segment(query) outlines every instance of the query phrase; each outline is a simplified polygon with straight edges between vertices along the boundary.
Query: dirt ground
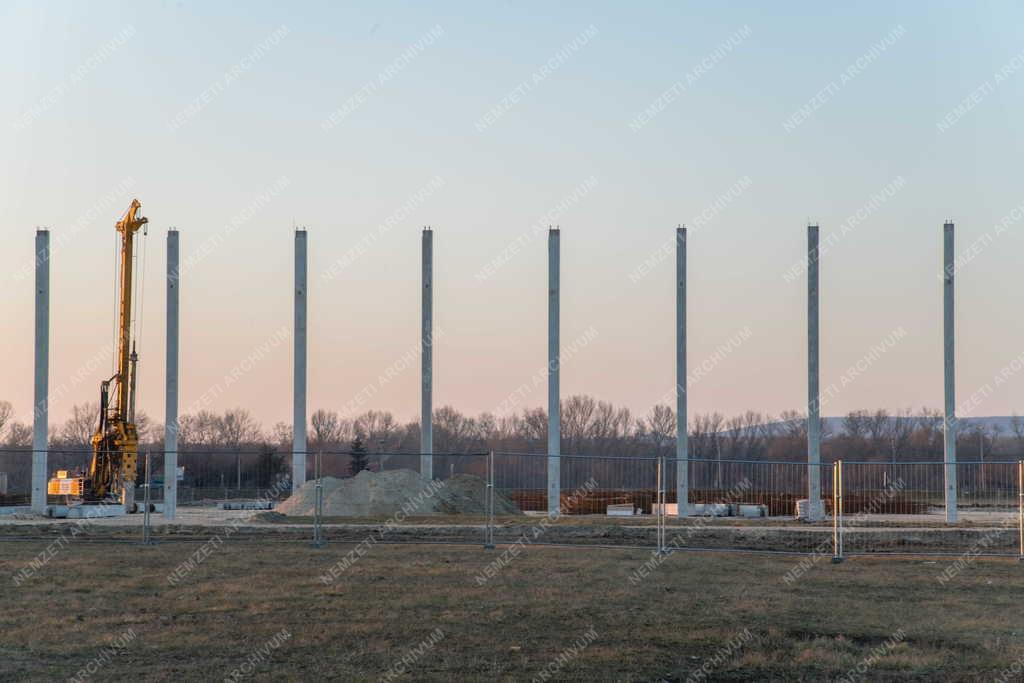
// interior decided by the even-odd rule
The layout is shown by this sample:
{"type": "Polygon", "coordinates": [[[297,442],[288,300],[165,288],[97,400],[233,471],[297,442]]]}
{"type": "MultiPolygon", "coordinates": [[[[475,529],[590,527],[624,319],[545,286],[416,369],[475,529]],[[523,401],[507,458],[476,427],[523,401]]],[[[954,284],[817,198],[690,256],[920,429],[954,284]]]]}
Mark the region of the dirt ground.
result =
{"type": "MultiPolygon", "coordinates": [[[[1016,555],[1021,547],[1017,516],[1004,513],[971,513],[954,525],[946,525],[938,515],[874,515],[868,518],[850,516],[844,520],[843,542],[846,553],[950,553],[980,552],[987,554],[1016,555]]],[[[787,518],[667,518],[666,541],[673,548],[807,552],[831,552],[833,531],[831,519],[810,525],[787,518]]],[[[656,521],[652,516],[612,517],[601,515],[564,515],[554,520],[543,515],[509,515],[495,517],[492,536],[497,543],[563,544],[655,548],[657,536],[656,521]]],[[[383,536],[389,542],[434,542],[484,544],[487,522],[486,516],[469,514],[434,514],[402,516],[325,517],[323,521],[324,535],[331,541],[359,542],[368,536],[383,536]]],[[[176,523],[168,525],[161,514],[152,515],[153,533],[158,537],[205,539],[229,529],[230,537],[272,537],[299,541],[312,536],[312,517],[188,506],[179,508],[176,523]]],[[[50,538],[68,533],[71,528],[84,527],[85,535],[114,535],[125,538],[140,538],[143,518],[140,514],[91,520],[49,519],[24,513],[0,516],[0,539],[10,535],[50,538]]]]}
{"type": "Polygon", "coordinates": [[[342,680],[586,680],[590,681],[807,680],[974,680],[1024,668],[1024,635],[1019,608],[1024,598],[1024,568],[1014,560],[982,558],[896,560],[857,557],[835,566],[827,558],[729,553],[674,553],[661,561],[646,550],[505,546],[490,550],[466,546],[334,542],[319,550],[289,537],[214,536],[170,538],[155,546],[142,546],[111,533],[69,537],[67,530],[48,541],[7,533],[0,550],[0,680],[306,680],[332,677],[342,680]]]}

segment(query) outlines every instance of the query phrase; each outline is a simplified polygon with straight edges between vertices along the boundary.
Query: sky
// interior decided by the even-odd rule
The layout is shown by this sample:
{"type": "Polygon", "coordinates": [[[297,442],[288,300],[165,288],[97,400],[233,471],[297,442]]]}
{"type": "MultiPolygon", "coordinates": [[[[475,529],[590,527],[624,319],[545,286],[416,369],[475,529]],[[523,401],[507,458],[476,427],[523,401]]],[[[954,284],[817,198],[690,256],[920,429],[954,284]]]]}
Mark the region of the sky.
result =
{"type": "Polygon", "coordinates": [[[642,414],[674,395],[675,226],[688,225],[689,411],[777,413],[806,405],[806,224],[821,225],[821,375],[825,416],[862,408],[942,406],[942,224],[957,223],[957,384],[961,415],[1004,415],[1024,409],[1024,323],[1019,312],[1019,255],[1024,247],[1024,191],[1019,183],[1020,112],[1024,110],[1024,6],[1011,2],[819,3],[333,3],[67,2],[0,3],[0,183],[1,399],[12,401],[18,420],[32,422],[34,234],[41,225],[52,231],[50,421],[62,422],[75,404],[97,400],[99,382],[111,373],[115,223],[135,196],[151,221],[139,255],[145,261],[139,337],[139,407],[163,421],[166,234],[174,226],[181,235],[181,410],[245,408],[266,425],[292,417],[293,230],[305,226],[309,242],[309,411],[388,409],[403,421],[419,412],[420,234],[425,225],[434,227],[435,406],[503,413],[546,404],[547,225],[561,227],[562,396],[584,392],[642,414]]]}

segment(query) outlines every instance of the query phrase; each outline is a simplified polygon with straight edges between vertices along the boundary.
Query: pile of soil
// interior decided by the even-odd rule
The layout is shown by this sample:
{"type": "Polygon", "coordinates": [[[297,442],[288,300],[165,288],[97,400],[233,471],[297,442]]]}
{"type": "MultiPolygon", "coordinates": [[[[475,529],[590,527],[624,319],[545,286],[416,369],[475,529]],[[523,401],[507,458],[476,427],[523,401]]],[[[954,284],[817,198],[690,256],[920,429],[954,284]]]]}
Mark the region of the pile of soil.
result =
{"type": "MultiPolygon", "coordinates": [[[[404,469],[379,472],[361,471],[354,477],[342,479],[327,477],[322,478],[324,516],[391,516],[401,512],[407,515],[419,515],[436,513],[453,514],[484,514],[487,509],[487,489],[484,480],[473,475],[459,474],[445,480],[430,480],[411,470],[404,469]]],[[[314,514],[316,481],[308,481],[276,508],[279,513],[292,516],[310,516],[314,514]]],[[[518,508],[500,493],[494,492],[494,514],[518,514],[518,508]]]]}

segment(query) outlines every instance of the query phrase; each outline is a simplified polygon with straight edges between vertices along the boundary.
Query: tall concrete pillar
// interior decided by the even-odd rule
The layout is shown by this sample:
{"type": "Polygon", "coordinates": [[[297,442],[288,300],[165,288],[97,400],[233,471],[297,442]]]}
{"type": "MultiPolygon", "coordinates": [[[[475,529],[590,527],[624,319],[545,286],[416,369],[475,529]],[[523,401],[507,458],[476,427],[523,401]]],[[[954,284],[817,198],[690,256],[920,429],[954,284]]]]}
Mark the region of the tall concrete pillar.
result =
{"type": "Polygon", "coordinates": [[[687,232],[685,227],[678,227],[676,234],[676,393],[677,404],[676,479],[677,516],[682,517],[688,516],[688,492],[689,488],[688,465],[687,357],[686,326],[687,314],[686,303],[686,242],[687,232]]]}
{"type": "Polygon", "coordinates": [[[560,313],[559,309],[560,295],[560,231],[556,228],[549,230],[548,253],[549,257],[548,336],[548,482],[548,512],[552,515],[558,514],[560,507],[560,391],[559,382],[560,360],[560,313]]]}
{"type": "Polygon", "coordinates": [[[45,513],[47,500],[48,466],[48,393],[49,367],[49,305],[50,241],[49,230],[39,229],[36,234],[35,308],[34,393],[31,488],[31,509],[37,513],[45,513]]]}
{"type": "Polygon", "coordinates": [[[821,425],[819,375],[819,225],[808,225],[807,232],[808,266],[807,273],[808,296],[807,305],[808,339],[808,402],[807,413],[808,497],[808,514],[811,520],[821,519],[825,514],[821,504],[820,429],[821,425]]]}
{"type": "Polygon", "coordinates": [[[306,481],[307,413],[307,231],[303,229],[295,232],[295,264],[294,268],[295,286],[294,314],[293,427],[292,481],[293,491],[302,486],[306,481]]]}
{"type": "Polygon", "coordinates": [[[432,457],[433,451],[432,428],[432,305],[433,301],[432,290],[433,255],[432,244],[432,230],[428,227],[422,232],[422,268],[421,345],[421,418],[420,471],[422,476],[432,480],[432,457]]]}
{"type": "Polygon", "coordinates": [[[944,295],[943,300],[944,316],[943,320],[944,354],[944,463],[946,522],[955,523],[958,517],[956,455],[956,436],[957,432],[955,394],[955,309],[954,297],[955,245],[955,230],[953,222],[945,222],[944,227],[944,295]]]}
{"type": "Polygon", "coordinates": [[[164,469],[164,521],[174,521],[176,514],[178,452],[179,364],[179,287],[180,281],[179,256],[179,232],[172,228],[167,235],[167,264],[166,321],[165,442],[164,469]]]}

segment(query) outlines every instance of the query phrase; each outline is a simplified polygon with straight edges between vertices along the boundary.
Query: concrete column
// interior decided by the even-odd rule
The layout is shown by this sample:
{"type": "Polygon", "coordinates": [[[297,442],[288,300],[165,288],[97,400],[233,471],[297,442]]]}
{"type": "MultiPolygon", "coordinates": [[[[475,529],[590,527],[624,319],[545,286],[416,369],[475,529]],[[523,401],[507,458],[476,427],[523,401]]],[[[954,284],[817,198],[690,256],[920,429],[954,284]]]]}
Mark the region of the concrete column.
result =
{"type": "Polygon", "coordinates": [[[548,513],[554,515],[559,514],[560,504],[560,394],[559,381],[560,359],[559,323],[560,277],[560,231],[556,228],[549,230],[548,254],[549,258],[548,336],[548,463],[548,513]]]}
{"type": "Polygon", "coordinates": [[[179,287],[180,281],[179,258],[179,232],[172,228],[167,235],[167,267],[166,322],[165,438],[164,475],[164,521],[174,521],[176,514],[178,452],[179,352],[179,287]]]}
{"type": "Polygon", "coordinates": [[[688,516],[688,492],[689,488],[688,467],[687,357],[686,330],[687,311],[686,306],[686,227],[678,227],[676,233],[676,397],[677,401],[676,478],[677,516],[682,517],[688,516]]]}
{"type": "Polygon", "coordinates": [[[35,306],[34,395],[31,489],[31,509],[37,513],[45,513],[48,476],[48,391],[49,369],[49,303],[50,243],[48,230],[40,229],[36,234],[35,306]]]}
{"type": "Polygon", "coordinates": [[[297,230],[295,234],[295,264],[294,339],[293,434],[292,475],[292,487],[293,491],[302,486],[306,479],[307,424],[307,248],[307,230],[297,230]]]}
{"type": "Polygon", "coordinates": [[[955,245],[955,229],[953,223],[947,221],[944,225],[944,291],[943,303],[944,312],[943,325],[944,347],[944,457],[946,522],[955,523],[958,517],[956,455],[956,438],[955,369],[955,306],[954,297],[955,245]]]}
{"type": "Polygon", "coordinates": [[[824,516],[821,501],[820,434],[821,419],[820,412],[819,369],[819,225],[808,225],[807,232],[808,266],[807,273],[808,296],[807,306],[808,337],[808,405],[807,409],[808,469],[808,512],[810,519],[816,520],[824,516]]]}
{"type": "Polygon", "coordinates": [[[422,476],[432,480],[432,457],[433,451],[432,428],[432,302],[432,277],[433,265],[432,230],[428,227],[422,232],[422,256],[421,357],[421,376],[422,380],[421,395],[421,420],[420,471],[422,476]]]}

